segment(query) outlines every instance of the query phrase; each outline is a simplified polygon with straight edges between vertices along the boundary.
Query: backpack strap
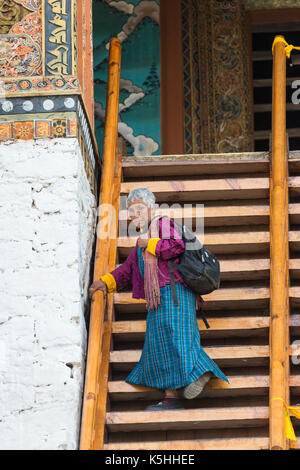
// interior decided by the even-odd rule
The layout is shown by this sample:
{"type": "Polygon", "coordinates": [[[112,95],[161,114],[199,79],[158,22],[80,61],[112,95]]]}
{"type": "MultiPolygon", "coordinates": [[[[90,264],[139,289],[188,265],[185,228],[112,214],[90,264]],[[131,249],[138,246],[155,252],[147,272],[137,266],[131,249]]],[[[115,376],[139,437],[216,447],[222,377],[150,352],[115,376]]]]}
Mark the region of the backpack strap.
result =
{"type": "Polygon", "coordinates": [[[174,269],[171,261],[168,261],[169,271],[170,269],[171,281],[171,286],[173,295],[174,303],[175,306],[178,306],[178,300],[176,291],[174,273],[174,269]]]}
{"type": "Polygon", "coordinates": [[[210,327],[209,323],[208,322],[204,312],[203,311],[201,307],[200,312],[200,317],[203,321],[207,329],[211,328],[210,327]]]}

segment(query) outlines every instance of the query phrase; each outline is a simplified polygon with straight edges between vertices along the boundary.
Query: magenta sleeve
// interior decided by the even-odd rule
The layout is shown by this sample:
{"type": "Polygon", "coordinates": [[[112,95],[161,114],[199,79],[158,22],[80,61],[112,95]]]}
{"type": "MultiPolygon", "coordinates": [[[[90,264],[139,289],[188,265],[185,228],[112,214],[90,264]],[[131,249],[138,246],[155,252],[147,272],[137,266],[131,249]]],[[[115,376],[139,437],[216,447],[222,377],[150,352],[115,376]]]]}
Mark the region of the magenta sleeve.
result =
{"type": "Polygon", "coordinates": [[[121,290],[132,282],[133,261],[134,257],[135,249],[134,249],[127,258],[126,261],[117,268],[110,273],[114,278],[116,282],[117,287],[117,291],[121,290]]]}
{"type": "Polygon", "coordinates": [[[169,219],[168,217],[164,217],[159,220],[159,235],[161,239],[157,244],[155,250],[156,256],[164,260],[168,260],[177,257],[184,252],[185,246],[181,236],[178,229],[174,223],[173,219],[169,219]]]}

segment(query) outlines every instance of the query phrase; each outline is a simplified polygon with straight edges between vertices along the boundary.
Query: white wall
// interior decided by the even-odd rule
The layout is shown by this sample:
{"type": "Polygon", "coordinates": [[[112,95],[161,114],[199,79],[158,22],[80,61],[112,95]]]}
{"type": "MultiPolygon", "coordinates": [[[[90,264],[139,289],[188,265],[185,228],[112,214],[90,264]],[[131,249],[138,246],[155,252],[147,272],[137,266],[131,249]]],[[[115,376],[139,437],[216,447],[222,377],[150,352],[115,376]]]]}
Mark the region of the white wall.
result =
{"type": "Polygon", "coordinates": [[[86,348],[86,330],[84,316],[89,281],[89,268],[95,229],[96,203],[86,176],[77,138],[57,138],[32,141],[10,141],[0,143],[0,449],[74,449],[78,447],[79,427],[86,348]]]}

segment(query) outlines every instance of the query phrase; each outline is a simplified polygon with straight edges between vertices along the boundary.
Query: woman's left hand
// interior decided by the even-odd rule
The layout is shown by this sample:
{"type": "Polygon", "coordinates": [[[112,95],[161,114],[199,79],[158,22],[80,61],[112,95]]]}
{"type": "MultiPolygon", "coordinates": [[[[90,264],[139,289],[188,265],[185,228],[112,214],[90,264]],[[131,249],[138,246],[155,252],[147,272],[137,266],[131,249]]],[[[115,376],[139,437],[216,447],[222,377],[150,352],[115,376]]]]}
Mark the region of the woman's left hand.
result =
{"type": "Polygon", "coordinates": [[[147,248],[148,243],[149,239],[150,238],[147,238],[139,237],[137,241],[139,247],[142,248],[147,248]]]}

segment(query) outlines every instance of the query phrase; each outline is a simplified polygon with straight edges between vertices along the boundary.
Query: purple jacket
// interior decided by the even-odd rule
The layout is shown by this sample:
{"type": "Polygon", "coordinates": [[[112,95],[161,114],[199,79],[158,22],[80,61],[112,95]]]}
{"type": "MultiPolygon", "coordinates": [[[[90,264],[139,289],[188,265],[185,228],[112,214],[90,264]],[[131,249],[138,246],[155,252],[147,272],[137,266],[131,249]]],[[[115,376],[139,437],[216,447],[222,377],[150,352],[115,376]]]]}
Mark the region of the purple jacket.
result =
{"type": "MultiPolygon", "coordinates": [[[[170,269],[169,271],[168,260],[171,260],[175,263],[179,264],[179,255],[183,253],[185,248],[184,243],[172,219],[171,219],[165,217],[159,220],[159,237],[161,238],[157,243],[155,249],[155,254],[158,258],[159,278],[159,285],[162,287],[171,284],[170,269]],[[168,234],[168,238],[163,238],[161,234],[168,234]]],[[[122,265],[117,268],[110,273],[115,279],[118,291],[130,284],[132,285],[132,294],[133,298],[145,298],[144,287],[144,280],[140,273],[137,250],[138,245],[137,244],[133,250],[122,265]]],[[[179,272],[174,267],[174,278],[175,282],[180,282],[186,285],[183,280],[179,272]]]]}

